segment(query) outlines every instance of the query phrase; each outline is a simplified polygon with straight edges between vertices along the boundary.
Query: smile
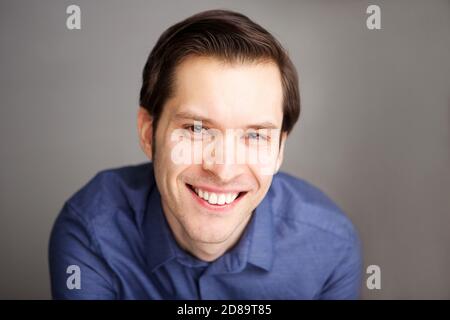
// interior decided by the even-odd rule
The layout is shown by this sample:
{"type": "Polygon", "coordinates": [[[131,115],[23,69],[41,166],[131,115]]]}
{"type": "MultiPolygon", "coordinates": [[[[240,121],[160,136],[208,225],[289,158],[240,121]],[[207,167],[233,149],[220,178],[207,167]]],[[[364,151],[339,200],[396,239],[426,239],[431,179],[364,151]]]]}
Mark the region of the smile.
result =
{"type": "Polygon", "coordinates": [[[204,205],[210,208],[220,208],[229,207],[239,201],[247,192],[245,191],[240,192],[234,191],[223,192],[215,191],[208,189],[197,187],[192,185],[186,184],[188,188],[199,201],[204,205]]]}

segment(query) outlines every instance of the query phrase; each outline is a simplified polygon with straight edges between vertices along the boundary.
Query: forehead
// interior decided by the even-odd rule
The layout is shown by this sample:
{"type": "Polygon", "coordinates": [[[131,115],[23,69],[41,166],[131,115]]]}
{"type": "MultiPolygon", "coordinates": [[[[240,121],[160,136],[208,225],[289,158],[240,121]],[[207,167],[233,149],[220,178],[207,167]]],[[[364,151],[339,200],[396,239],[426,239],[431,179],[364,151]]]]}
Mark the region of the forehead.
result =
{"type": "Polygon", "coordinates": [[[262,121],[271,122],[281,127],[282,117],[282,86],[280,73],[276,64],[271,62],[245,63],[230,63],[209,57],[190,57],[181,63],[176,69],[174,83],[174,91],[168,108],[172,116],[180,113],[191,113],[198,114],[205,118],[214,119],[222,125],[228,127],[246,126],[249,122],[262,121]]]}

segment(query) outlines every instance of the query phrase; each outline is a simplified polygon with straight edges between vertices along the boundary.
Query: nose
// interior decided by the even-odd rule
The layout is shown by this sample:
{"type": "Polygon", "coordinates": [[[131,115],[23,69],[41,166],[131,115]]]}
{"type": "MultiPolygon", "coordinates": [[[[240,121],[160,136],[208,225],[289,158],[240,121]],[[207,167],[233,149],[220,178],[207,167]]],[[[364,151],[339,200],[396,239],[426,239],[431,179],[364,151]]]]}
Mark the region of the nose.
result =
{"type": "Polygon", "coordinates": [[[207,164],[203,166],[204,170],[208,171],[214,175],[224,184],[232,181],[243,172],[240,168],[240,165],[230,164],[219,164],[213,163],[215,164],[207,164]]]}
{"type": "Polygon", "coordinates": [[[235,137],[231,134],[226,134],[224,138],[218,139],[208,145],[204,151],[202,165],[203,169],[211,173],[224,183],[230,182],[236,177],[242,174],[245,169],[243,164],[237,163],[235,154],[237,151],[235,137]]]}

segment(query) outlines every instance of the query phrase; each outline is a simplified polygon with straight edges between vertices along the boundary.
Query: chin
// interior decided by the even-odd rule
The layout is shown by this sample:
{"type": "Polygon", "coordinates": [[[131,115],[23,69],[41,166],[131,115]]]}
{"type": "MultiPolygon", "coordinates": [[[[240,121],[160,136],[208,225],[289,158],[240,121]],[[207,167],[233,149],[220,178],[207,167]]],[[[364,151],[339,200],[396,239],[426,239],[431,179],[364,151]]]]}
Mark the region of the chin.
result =
{"type": "Polygon", "coordinates": [[[204,243],[208,243],[212,244],[217,243],[217,244],[222,243],[229,239],[232,233],[232,230],[228,232],[224,230],[223,226],[218,226],[217,228],[213,228],[206,226],[207,230],[202,230],[202,228],[198,229],[198,228],[194,231],[191,230],[188,234],[191,239],[197,242],[204,243]]]}
{"type": "Polygon", "coordinates": [[[194,240],[199,243],[210,244],[220,244],[225,242],[229,237],[228,235],[223,237],[212,235],[214,236],[210,236],[198,235],[194,240]]]}
{"type": "Polygon", "coordinates": [[[224,219],[224,217],[214,217],[208,214],[197,212],[196,214],[184,216],[180,222],[181,222],[186,233],[191,239],[198,242],[211,243],[220,243],[226,241],[232,234],[239,224],[239,222],[234,219],[224,219]]]}

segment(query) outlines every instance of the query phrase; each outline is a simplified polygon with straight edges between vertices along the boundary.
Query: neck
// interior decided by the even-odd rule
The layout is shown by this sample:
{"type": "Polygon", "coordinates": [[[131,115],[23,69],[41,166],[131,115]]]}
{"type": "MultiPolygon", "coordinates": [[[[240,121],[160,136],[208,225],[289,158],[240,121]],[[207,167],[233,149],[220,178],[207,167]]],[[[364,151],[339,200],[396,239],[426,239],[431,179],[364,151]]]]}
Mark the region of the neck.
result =
{"type": "Polygon", "coordinates": [[[167,214],[168,211],[163,208],[165,216],[177,243],[180,247],[202,261],[211,262],[217,259],[237,244],[247,225],[252,215],[250,213],[247,218],[243,221],[240,224],[227,239],[221,242],[215,243],[203,242],[192,239],[178,221],[175,216],[170,213],[167,214]]]}

